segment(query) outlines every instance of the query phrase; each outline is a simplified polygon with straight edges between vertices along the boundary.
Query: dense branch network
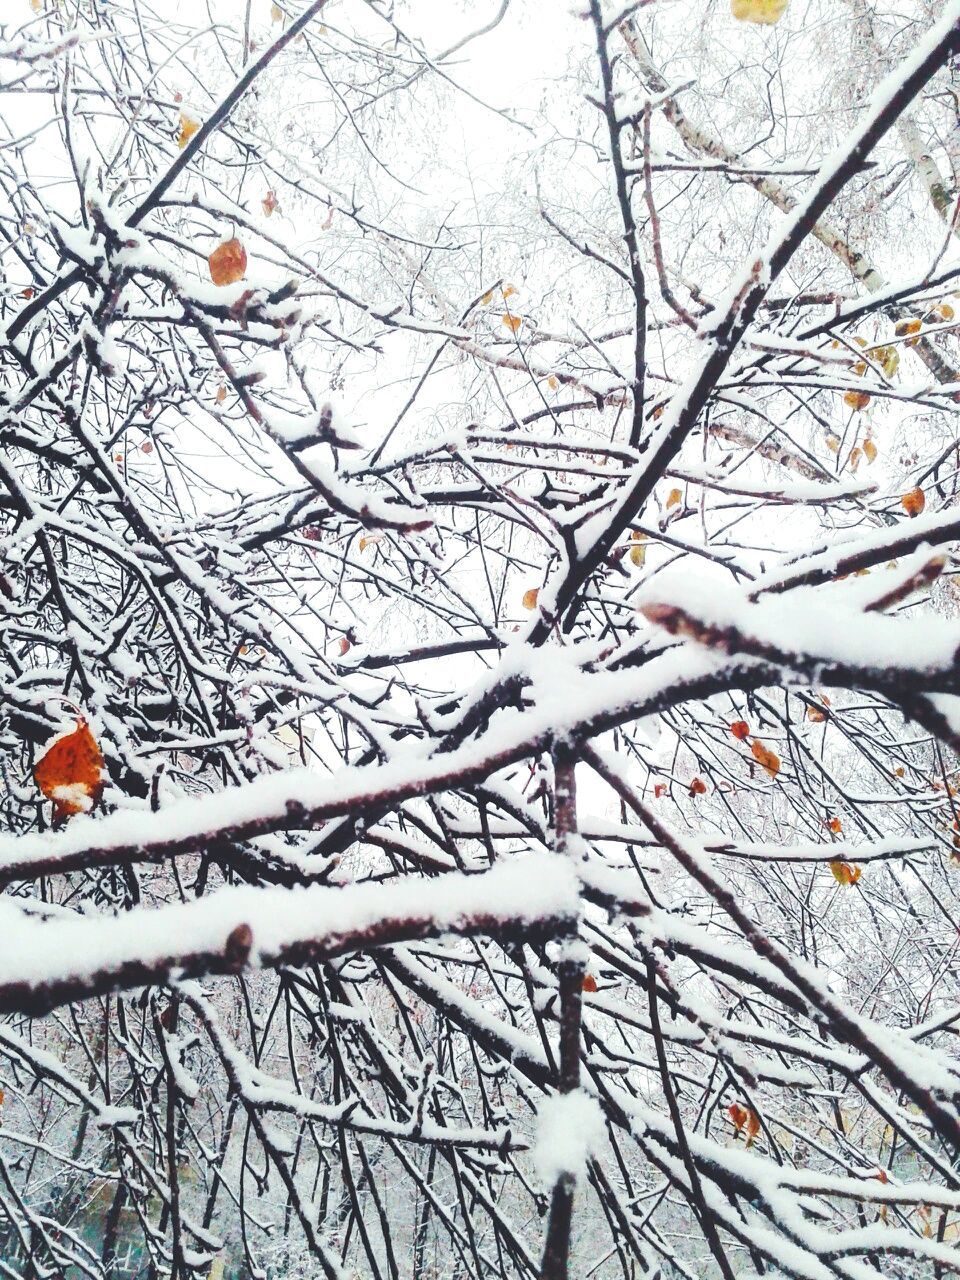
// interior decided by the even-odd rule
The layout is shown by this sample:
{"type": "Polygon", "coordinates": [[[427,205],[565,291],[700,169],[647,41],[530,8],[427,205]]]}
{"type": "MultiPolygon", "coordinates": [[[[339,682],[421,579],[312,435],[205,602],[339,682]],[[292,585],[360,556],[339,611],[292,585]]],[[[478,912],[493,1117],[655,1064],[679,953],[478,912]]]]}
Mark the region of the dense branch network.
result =
{"type": "Polygon", "coordinates": [[[897,18],[862,0],[754,29],[705,4],[700,35],[667,4],[590,3],[556,21],[556,101],[502,107],[469,70],[488,42],[530,33],[544,6],[503,0],[435,47],[426,6],[343,0],[214,7],[201,18],[139,0],[62,0],[1,26],[0,289],[0,924],[0,1274],[18,1277],[374,1277],[378,1280],[785,1275],[811,1280],[944,1274],[956,1268],[960,1210],[958,682],[958,232],[960,3],[913,3],[897,18]],[[91,730],[104,765],[93,805],[41,795],[33,769],[77,722],[91,730]],[[477,180],[438,123],[453,112],[511,156],[494,191],[477,180]],[[791,70],[822,59],[822,111],[791,70]],[[236,277],[217,284],[216,255],[243,251],[236,277]]]}

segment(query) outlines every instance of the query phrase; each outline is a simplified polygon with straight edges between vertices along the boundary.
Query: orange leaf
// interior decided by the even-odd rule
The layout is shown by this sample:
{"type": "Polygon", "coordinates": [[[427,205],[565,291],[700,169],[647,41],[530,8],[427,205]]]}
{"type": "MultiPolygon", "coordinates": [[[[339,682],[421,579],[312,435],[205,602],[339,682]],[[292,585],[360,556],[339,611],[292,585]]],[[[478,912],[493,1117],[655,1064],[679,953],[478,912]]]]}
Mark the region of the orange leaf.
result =
{"type": "Polygon", "coordinates": [[[863,445],[863,454],[867,457],[868,463],[872,463],[876,459],[878,452],[877,447],[874,441],[870,439],[865,439],[863,445]]]}
{"type": "Polygon", "coordinates": [[[906,321],[902,321],[896,324],[895,329],[895,335],[902,336],[918,333],[922,327],[922,322],[916,319],[906,321]]]}
{"type": "Polygon", "coordinates": [[[843,396],[844,403],[849,407],[855,411],[861,411],[869,405],[871,397],[865,392],[849,390],[843,396]]]}
{"type": "Polygon", "coordinates": [[[247,257],[245,249],[238,239],[233,238],[218,246],[208,258],[211,279],[215,285],[222,286],[233,284],[244,277],[247,265],[247,257]]]}
{"type": "Polygon", "coordinates": [[[523,322],[522,317],[514,315],[508,312],[502,318],[502,322],[514,335],[518,332],[523,322]]]}
{"type": "Polygon", "coordinates": [[[200,122],[181,111],[179,118],[179,124],[177,136],[177,144],[179,149],[183,150],[196,133],[198,132],[201,126],[200,122]]]}
{"type": "Polygon", "coordinates": [[[525,591],[522,598],[522,604],[525,609],[530,610],[534,610],[537,606],[538,602],[539,588],[530,588],[525,591]]]}
{"type": "Polygon", "coordinates": [[[781,764],[780,758],[770,749],[763,744],[759,739],[755,739],[751,745],[751,752],[754,758],[771,778],[775,778],[780,770],[781,764]]]}
{"type": "Polygon", "coordinates": [[[598,989],[598,985],[595,977],[591,973],[586,973],[582,980],[582,990],[587,993],[595,993],[598,989]]]}
{"type": "Polygon", "coordinates": [[[739,741],[743,741],[748,737],[750,732],[748,723],[742,720],[738,720],[730,724],[729,728],[732,735],[739,741]]]}
{"type": "Polygon", "coordinates": [[[667,785],[664,783],[656,783],[654,786],[654,798],[660,798],[667,793],[667,785]]]}
{"type": "Polygon", "coordinates": [[[813,705],[808,705],[806,713],[808,720],[815,723],[823,723],[827,718],[827,711],[813,705]]]}
{"type": "Polygon", "coordinates": [[[55,740],[34,767],[34,778],[43,795],[53,801],[55,821],[70,815],[89,811],[96,804],[102,789],[103,757],[86,721],[80,717],[74,730],[55,740]]]}
{"type": "Polygon", "coordinates": [[[34,296],[35,292],[34,288],[30,287],[26,287],[21,292],[21,297],[27,300],[31,300],[34,296]]]}
{"type": "Polygon", "coordinates": [[[727,1109],[728,1114],[733,1122],[736,1136],[745,1131],[747,1138],[746,1146],[751,1146],[761,1130],[760,1118],[753,1109],[739,1103],[733,1103],[727,1109]]]}
{"type": "Polygon", "coordinates": [[[342,656],[346,655],[349,651],[351,647],[350,641],[345,637],[341,637],[339,640],[339,654],[342,656]]]}
{"type": "Polygon", "coordinates": [[[689,788],[689,794],[692,796],[706,793],[707,787],[705,782],[699,777],[695,777],[691,782],[689,788]]]}
{"type": "Polygon", "coordinates": [[[218,403],[222,403],[226,400],[227,394],[227,390],[225,385],[220,385],[217,390],[216,395],[216,400],[218,403]]]}
{"type": "Polygon", "coordinates": [[[547,385],[552,390],[557,390],[559,386],[559,382],[556,376],[551,374],[547,379],[547,385]]]}
{"type": "Polygon", "coordinates": [[[849,886],[853,885],[861,878],[862,868],[839,860],[833,860],[829,865],[832,873],[838,884],[849,886]]]}
{"type": "Polygon", "coordinates": [[[672,488],[667,497],[665,505],[668,509],[676,505],[681,501],[682,495],[680,488],[672,488]]]}
{"type": "Polygon", "coordinates": [[[834,834],[840,834],[842,831],[842,821],[839,817],[835,816],[830,818],[827,824],[829,830],[834,834]]]}
{"type": "Polygon", "coordinates": [[[925,507],[925,495],[922,489],[917,487],[902,496],[900,501],[903,508],[911,518],[912,518],[922,513],[925,507]]]}

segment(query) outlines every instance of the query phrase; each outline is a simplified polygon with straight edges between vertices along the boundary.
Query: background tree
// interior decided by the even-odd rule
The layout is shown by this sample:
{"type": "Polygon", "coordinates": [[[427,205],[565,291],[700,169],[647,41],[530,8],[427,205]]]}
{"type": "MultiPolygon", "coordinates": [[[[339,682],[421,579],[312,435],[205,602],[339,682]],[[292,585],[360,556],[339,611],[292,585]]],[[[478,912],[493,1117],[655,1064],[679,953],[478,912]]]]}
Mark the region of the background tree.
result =
{"type": "Polygon", "coordinates": [[[442,6],[335,0],[183,6],[139,0],[28,0],[0,26],[0,252],[0,660],[3,829],[0,839],[0,1274],[19,1277],[622,1277],[939,1275],[956,1269],[960,1190],[958,849],[957,330],[960,4],[809,0],[631,4],[442,6]]]}

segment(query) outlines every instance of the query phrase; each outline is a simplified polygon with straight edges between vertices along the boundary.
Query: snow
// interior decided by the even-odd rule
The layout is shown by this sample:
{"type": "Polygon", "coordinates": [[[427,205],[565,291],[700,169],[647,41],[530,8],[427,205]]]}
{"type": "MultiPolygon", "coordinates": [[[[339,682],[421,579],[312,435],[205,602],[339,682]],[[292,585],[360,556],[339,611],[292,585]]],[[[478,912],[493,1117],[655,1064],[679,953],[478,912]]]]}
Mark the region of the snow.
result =
{"type": "Polygon", "coordinates": [[[599,1151],[605,1137],[605,1121],[599,1102],[582,1088],[545,1097],[538,1105],[536,1132],[532,1155],[537,1175],[545,1186],[550,1187],[565,1175],[578,1179],[584,1176],[588,1160],[599,1151]]]}

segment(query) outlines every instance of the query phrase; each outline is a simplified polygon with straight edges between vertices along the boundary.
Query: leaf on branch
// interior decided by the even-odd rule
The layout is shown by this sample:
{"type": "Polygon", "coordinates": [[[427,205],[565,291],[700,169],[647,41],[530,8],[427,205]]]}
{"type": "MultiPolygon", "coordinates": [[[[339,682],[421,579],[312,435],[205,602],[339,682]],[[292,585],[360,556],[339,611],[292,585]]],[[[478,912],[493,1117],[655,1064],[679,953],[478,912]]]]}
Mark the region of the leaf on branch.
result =
{"type": "Polygon", "coordinates": [[[922,513],[925,507],[925,494],[921,487],[916,487],[902,496],[900,501],[903,508],[911,518],[915,517],[922,513]]]}
{"type": "Polygon", "coordinates": [[[749,725],[746,721],[738,720],[729,725],[730,732],[734,738],[740,741],[746,740],[750,733],[749,725]]]}
{"type": "Polygon", "coordinates": [[[696,795],[705,794],[707,790],[706,784],[699,776],[692,779],[689,788],[689,793],[691,797],[696,795]]]}
{"type": "Polygon", "coordinates": [[[94,807],[102,790],[103,757],[85,719],[79,718],[74,730],[56,740],[48,749],[34,767],[34,778],[42,794],[53,802],[55,820],[59,821],[71,815],[88,811],[94,807]]]}
{"type": "Polygon", "coordinates": [[[284,22],[285,16],[283,11],[277,3],[273,3],[271,6],[271,23],[280,23],[284,22]]]}
{"type": "Polygon", "coordinates": [[[862,868],[839,860],[829,862],[830,870],[839,885],[852,886],[861,878],[862,868]]]}
{"type": "Polygon", "coordinates": [[[683,494],[679,488],[672,488],[667,497],[665,505],[667,509],[668,509],[680,503],[683,494]]]}
{"type": "Polygon", "coordinates": [[[865,392],[849,390],[843,396],[844,403],[854,411],[860,411],[864,409],[869,405],[871,398],[869,394],[865,392]]]}
{"type": "Polygon", "coordinates": [[[780,758],[759,739],[755,739],[751,745],[751,753],[757,762],[771,778],[776,778],[781,766],[780,758]]]}
{"type": "Polygon", "coordinates": [[[741,21],[748,21],[756,24],[767,25],[776,24],[782,17],[788,8],[788,0],[731,0],[731,11],[734,18],[741,21]]]}
{"type": "Polygon", "coordinates": [[[530,610],[536,609],[538,602],[539,588],[529,588],[524,593],[522,599],[522,604],[525,609],[530,610]]]}
{"type": "Polygon", "coordinates": [[[179,123],[177,137],[177,144],[179,149],[183,150],[201,127],[201,123],[183,111],[179,116],[179,123]]]}
{"type": "Polygon", "coordinates": [[[515,335],[521,328],[523,321],[522,317],[514,315],[508,312],[502,318],[502,323],[515,335]]]}
{"type": "Polygon", "coordinates": [[[279,209],[279,203],[273,190],[268,190],[261,203],[265,216],[270,217],[273,213],[279,209]]]}
{"type": "Polygon", "coordinates": [[[868,438],[864,440],[862,448],[864,456],[867,458],[868,464],[872,464],[878,454],[877,446],[872,439],[868,438]]]}
{"type": "Polygon", "coordinates": [[[752,1108],[740,1103],[733,1103],[726,1109],[733,1123],[735,1138],[744,1132],[746,1139],[746,1146],[751,1147],[761,1130],[760,1118],[752,1108]]]}
{"type": "Polygon", "coordinates": [[[583,978],[581,984],[583,992],[588,993],[596,993],[598,989],[598,985],[595,977],[591,973],[586,973],[583,978]]]}
{"type": "Polygon", "coordinates": [[[209,256],[208,261],[211,278],[216,286],[225,286],[235,283],[244,277],[247,265],[247,254],[241,242],[235,237],[218,246],[209,256]]]}
{"type": "Polygon", "coordinates": [[[646,547],[641,543],[635,543],[630,547],[629,556],[632,564],[636,567],[642,567],[645,562],[646,547]]]}
{"type": "Polygon", "coordinates": [[[839,817],[835,816],[829,819],[827,823],[828,829],[834,834],[840,834],[842,831],[842,821],[839,817]]]}

